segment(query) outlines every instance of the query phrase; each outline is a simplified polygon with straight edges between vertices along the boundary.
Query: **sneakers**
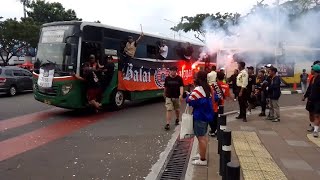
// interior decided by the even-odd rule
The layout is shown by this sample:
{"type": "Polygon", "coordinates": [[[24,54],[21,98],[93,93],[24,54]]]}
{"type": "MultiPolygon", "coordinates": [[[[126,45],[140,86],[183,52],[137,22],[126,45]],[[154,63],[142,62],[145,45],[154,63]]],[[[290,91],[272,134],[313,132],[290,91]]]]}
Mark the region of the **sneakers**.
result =
{"type": "Polygon", "coordinates": [[[306,130],[309,132],[313,132],[314,131],[314,127],[312,126],[308,126],[310,127],[306,130]]]}
{"type": "Polygon", "coordinates": [[[271,116],[269,116],[265,119],[268,120],[274,120],[275,118],[271,116]]]}
{"type": "Polygon", "coordinates": [[[261,113],[260,112],[259,117],[265,117],[267,115],[265,113],[261,113]]]}
{"type": "Polygon", "coordinates": [[[175,125],[179,125],[179,119],[176,119],[175,124],[175,125]]]}
{"type": "Polygon", "coordinates": [[[271,121],[274,122],[280,122],[280,118],[275,118],[271,121]]]}
{"type": "Polygon", "coordinates": [[[316,131],[313,132],[313,137],[316,138],[320,137],[319,136],[319,133],[316,131]]]}
{"type": "Polygon", "coordinates": [[[211,131],[207,134],[212,137],[216,137],[216,133],[211,131]]]}
{"type": "Polygon", "coordinates": [[[252,114],[250,110],[249,112],[248,110],[247,115],[251,115],[252,114]]]}
{"type": "Polygon", "coordinates": [[[198,153],[199,154],[195,154],[197,155],[191,158],[193,160],[191,161],[198,160],[200,159],[200,154],[198,153]]]}
{"type": "Polygon", "coordinates": [[[193,165],[202,166],[207,166],[207,160],[201,161],[203,160],[198,159],[193,161],[192,162],[193,165]]]}
{"type": "Polygon", "coordinates": [[[170,130],[170,125],[168,124],[165,125],[165,130],[170,130]]]}

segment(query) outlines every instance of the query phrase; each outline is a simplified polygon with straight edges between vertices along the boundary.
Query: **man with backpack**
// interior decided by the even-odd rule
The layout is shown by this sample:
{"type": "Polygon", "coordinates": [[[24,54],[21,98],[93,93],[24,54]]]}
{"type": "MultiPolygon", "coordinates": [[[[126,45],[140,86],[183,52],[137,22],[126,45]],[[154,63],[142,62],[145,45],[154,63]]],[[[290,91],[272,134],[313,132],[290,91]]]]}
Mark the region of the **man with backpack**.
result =
{"type": "Polygon", "coordinates": [[[305,92],[306,92],[308,80],[309,75],[306,73],[306,69],[303,69],[303,72],[300,76],[300,81],[303,95],[305,92]]]}

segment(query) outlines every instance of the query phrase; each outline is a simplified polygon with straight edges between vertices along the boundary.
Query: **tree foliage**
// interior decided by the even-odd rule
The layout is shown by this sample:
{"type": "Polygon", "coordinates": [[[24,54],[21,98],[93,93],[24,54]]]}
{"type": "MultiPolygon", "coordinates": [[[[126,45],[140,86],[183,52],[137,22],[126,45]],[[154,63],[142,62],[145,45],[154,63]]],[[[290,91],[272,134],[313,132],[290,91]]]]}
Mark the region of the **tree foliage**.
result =
{"type": "Polygon", "coordinates": [[[9,61],[12,57],[14,55],[19,51],[24,48],[28,49],[30,47],[35,47],[37,43],[38,38],[37,40],[39,29],[39,27],[30,19],[23,19],[22,21],[18,21],[15,19],[8,19],[0,23],[0,56],[2,60],[4,65],[7,65],[9,61]]]}
{"type": "Polygon", "coordinates": [[[41,0],[36,0],[38,1],[33,1],[27,6],[29,10],[27,11],[28,17],[32,18],[37,23],[41,24],[58,21],[65,21],[78,20],[82,20],[78,18],[77,17],[75,11],[71,9],[66,10],[62,5],[61,3],[55,2],[52,3],[41,0]]]}
{"type": "Polygon", "coordinates": [[[75,11],[70,9],[66,10],[61,3],[52,3],[41,0],[32,1],[28,0],[20,0],[20,2],[28,8],[27,11],[28,17],[23,18],[19,21],[16,19],[8,19],[4,21],[0,21],[0,56],[4,64],[7,65],[9,61],[16,53],[18,51],[24,48],[28,54],[29,47],[36,48],[39,37],[40,27],[42,24],[57,21],[61,21],[82,20],[77,17],[75,11]]]}
{"type": "Polygon", "coordinates": [[[186,16],[182,17],[180,23],[173,27],[171,29],[175,31],[179,31],[181,30],[185,32],[193,31],[196,32],[195,37],[201,41],[204,42],[203,38],[204,38],[206,33],[207,33],[208,28],[217,29],[222,29],[227,30],[228,25],[234,25],[238,23],[238,19],[240,16],[240,14],[236,13],[235,14],[231,13],[226,13],[222,14],[219,12],[215,14],[208,14],[210,13],[202,14],[197,14],[196,16],[192,17],[186,16]],[[204,21],[207,27],[203,27],[204,21]]]}

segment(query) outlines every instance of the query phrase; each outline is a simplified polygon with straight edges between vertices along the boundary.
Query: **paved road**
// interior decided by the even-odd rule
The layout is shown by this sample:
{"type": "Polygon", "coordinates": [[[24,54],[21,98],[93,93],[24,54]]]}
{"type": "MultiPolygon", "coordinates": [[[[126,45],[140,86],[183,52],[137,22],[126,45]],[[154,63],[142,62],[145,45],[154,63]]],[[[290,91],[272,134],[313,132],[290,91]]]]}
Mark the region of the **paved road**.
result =
{"type": "Polygon", "coordinates": [[[32,93],[23,93],[13,97],[9,97],[5,95],[0,95],[0,120],[22,115],[26,114],[40,111],[48,109],[53,107],[44,104],[39,102],[34,99],[32,93]]]}
{"type": "MultiPolygon", "coordinates": [[[[33,100],[32,94],[25,94],[13,98],[1,97],[0,105],[1,113],[5,112],[5,118],[1,118],[0,123],[0,179],[19,180],[38,180],[46,179],[50,180],[67,179],[106,179],[110,180],[129,179],[144,179],[148,174],[153,164],[157,162],[160,154],[165,149],[167,144],[173,133],[173,130],[166,132],[163,130],[164,114],[165,110],[162,102],[157,101],[131,104],[126,108],[120,111],[101,113],[97,115],[93,115],[54,108],[44,105],[33,100]],[[39,112],[35,114],[20,116],[31,112],[39,112]],[[41,110],[48,110],[44,113],[39,111],[41,110]],[[14,117],[16,118],[7,120],[5,119],[14,117]]],[[[301,95],[284,95],[280,101],[283,106],[302,104],[301,100],[301,95]]],[[[230,102],[225,111],[237,110],[237,106],[235,102],[230,102]]]]}

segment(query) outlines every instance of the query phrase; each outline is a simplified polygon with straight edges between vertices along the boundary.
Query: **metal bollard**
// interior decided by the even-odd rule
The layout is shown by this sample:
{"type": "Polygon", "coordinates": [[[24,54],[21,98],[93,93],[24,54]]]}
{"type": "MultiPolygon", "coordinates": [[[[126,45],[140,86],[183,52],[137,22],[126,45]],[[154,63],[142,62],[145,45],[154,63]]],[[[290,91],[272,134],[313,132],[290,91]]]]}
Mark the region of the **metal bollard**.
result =
{"type": "Polygon", "coordinates": [[[219,174],[222,176],[223,180],[226,178],[226,171],[227,163],[231,161],[231,131],[229,130],[226,130],[222,131],[222,150],[220,156],[220,161],[219,174]]]}
{"type": "Polygon", "coordinates": [[[240,167],[238,163],[233,162],[229,162],[228,164],[227,162],[226,176],[226,180],[240,180],[240,167]]]}
{"type": "Polygon", "coordinates": [[[218,118],[219,122],[220,120],[217,133],[218,141],[218,154],[222,153],[221,152],[222,146],[222,140],[223,142],[222,137],[223,139],[222,133],[225,129],[226,131],[226,125],[227,119],[225,115],[220,115],[220,118],[218,118]]]}
{"type": "Polygon", "coordinates": [[[224,106],[223,105],[219,105],[218,110],[218,114],[224,114],[224,106]]]}
{"type": "Polygon", "coordinates": [[[219,136],[218,135],[220,130],[219,126],[220,128],[220,119],[222,114],[224,114],[224,106],[220,105],[219,104],[218,111],[217,126],[217,134],[216,138],[217,136],[217,140],[219,140],[219,136]]]}

